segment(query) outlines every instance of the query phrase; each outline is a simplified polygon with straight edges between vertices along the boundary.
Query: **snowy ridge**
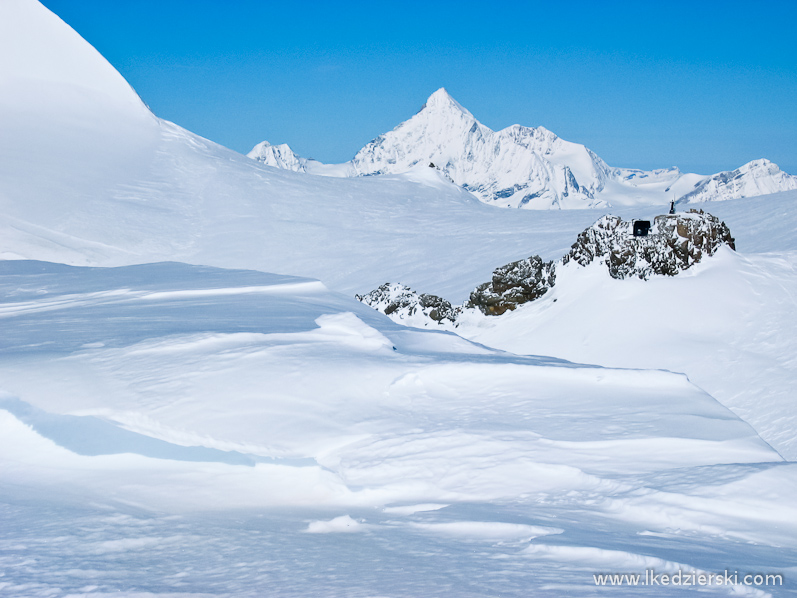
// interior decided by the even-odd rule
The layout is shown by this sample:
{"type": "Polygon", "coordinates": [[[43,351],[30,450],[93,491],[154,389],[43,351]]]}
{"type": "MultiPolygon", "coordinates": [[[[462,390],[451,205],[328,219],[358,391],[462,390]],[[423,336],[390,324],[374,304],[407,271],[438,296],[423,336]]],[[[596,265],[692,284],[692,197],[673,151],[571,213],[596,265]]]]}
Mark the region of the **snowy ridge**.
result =
{"type": "Polygon", "coordinates": [[[128,83],[104,57],[58,17],[35,0],[4,0],[0,5],[0,83],[2,90],[0,105],[9,106],[22,99],[53,108],[67,106],[77,100],[133,111],[145,112],[146,107],[128,83]],[[47,93],[45,97],[37,97],[38,93],[44,92],[48,88],[59,88],[60,94],[47,93]]]}
{"type": "MultiPolygon", "coordinates": [[[[756,160],[734,171],[718,173],[709,177],[681,172],[677,167],[649,171],[610,167],[598,156],[583,145],[565,141],[543,127],[511,126],[496,132],[483,125],[442,88],[432,94],[418,113],[392,130],[376,138],[361,149],[349,163],[338,165],[334,176],[364,176],[405,173],[419,165],[429,165],[439,169],[455,183],[470,191],[486,204],[510,208],[549,209],[602,208],[614,205],[666,204],[674,197],[680,201],[703,202],[755,196],[797,188],[797,177],[782,172],[768,160],[756,160]]],[[[272,155],[276,150],[259,150],[261,143],[249,155],[267,164],[295,170],[301,159],[293,155],[288,161],[272,155]]],[[[317,168],[315,174],[328,174],[317,168]]]]}
{"type": "Polygon", "coordinates": [[[597,207],[605,205],[593,196],[602,189],[606,165],[584,147],[564,141],[542,127],[534,129],[515,125],[496,133],[480,123],[444,90],[440,89],[431,96],[418,114],[365,146],[351,161],[358,175],[391,174],[403,172],[420,163],[432,163],[457,183],[477,195],[482,201],[503,207],[549,208],[554,207],[597,207]]]}
{"type": "Polygon", "coordinates": [[[744,198],[797,189],[797,176],[790,175],[780,170],[777,165],[766,159],[760,159],[748,163],[735,170],[723,172],[710,176],[696,184],[695,189],[680,198],[678,202],[693,203],[744,198]]]}
{"type": "Polygon", "coordinates": [[[265,140],[254,147],[246,156],[266,165],[297,172],[307,172],[307,160],[296,155],[287,144],[272,145],[265,140]]]}

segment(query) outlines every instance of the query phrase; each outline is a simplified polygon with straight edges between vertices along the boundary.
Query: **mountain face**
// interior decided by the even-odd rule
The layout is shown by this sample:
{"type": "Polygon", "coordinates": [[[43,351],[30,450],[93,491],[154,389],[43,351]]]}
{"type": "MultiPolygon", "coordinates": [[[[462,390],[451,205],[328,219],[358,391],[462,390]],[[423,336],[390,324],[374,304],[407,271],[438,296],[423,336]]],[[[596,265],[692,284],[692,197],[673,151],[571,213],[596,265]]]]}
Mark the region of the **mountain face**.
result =
{"type": "Polygon", "coordinates": [[[271,145],[267,141],[263,141],[254,147],[246,156],[269,166],[297,172],[307,172],[307,160],[296,155],[287,144],[271,145]]]}
{"type": "Polygon", "coordinates": [[[706,178],[695,184],[695,189],[680,198],[678,202],[693,203],[722,199],[736,199],[797,189],[797,178],[782,171],[777,165],[766,159],[760,159],[748,163],[735,170],[721,172],[706,178]]]}
{"type": "MultiPolygon", "coordinates": [[[[404,173],[421,165],[427,165],[440,170],[454,183],[471,192],[483,202],[500,207],[540,209],[602,208],[614,205],[667,204],[673,199],[686,202],[712,201],[753,196],[797,188],[797,177],[781,172],[777,166],[766,160],[754,161],[734,171],[707,176],[681,173],[677,167],[649,171],[611,167],[585,146],[563,140],[543,127],[536,128],[513,125],[497,132],[484,126],[442,88],[430,96],[423,108],[414,116],[363,147],[348,164],[338,165],[334,176],[363,176],[404,173]]],[[[249,156],[269,165],[316,174],[332,174],[321,169],[320,164],[311,170],[286,146],[272,146],[264,142],[255,147],[249,156]]]]}
{"type": "Polygon", "coordinates": [[[440,89],[432,95],[419,113],[393,130],[367,144],[351,161],[358,175],[393,174],[404,172],[420,163],[431,163],[450,177],[452,181],[472,192],[484,202],[504,207],[550,208],[599,207],[606,204],[595,196],[604,188],[609,170],[603,161],[583,146],[565,141],[543,128],[528,128],[517,125],[495,132],[480,123],[444,90],[440,89]]]}

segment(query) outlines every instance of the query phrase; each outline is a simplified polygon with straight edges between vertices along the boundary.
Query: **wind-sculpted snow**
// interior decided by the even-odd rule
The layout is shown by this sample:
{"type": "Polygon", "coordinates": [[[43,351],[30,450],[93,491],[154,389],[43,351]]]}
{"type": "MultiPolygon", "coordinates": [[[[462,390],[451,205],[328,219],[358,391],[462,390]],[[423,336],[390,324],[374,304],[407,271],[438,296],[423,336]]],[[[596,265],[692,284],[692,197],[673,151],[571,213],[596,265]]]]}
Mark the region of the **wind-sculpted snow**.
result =
{"type": "Polygon", "coordinates": [[[444,586],[446,594],[526,596],[555,582],[570,595],[592,595],[591,561],[578,555],[601,554],[604,568],[628,561],[676,562],[689,569],[779,570],[794,557],[797,517],[789,497],[797,490],[797,474],[744,423],[681,375],[661,371],[615,370],[538,357],[521,357],[475,345],[452,334],[402,328],[364,305],[310,282],[260,273],[170,264],[107,269],[7,262],[0,280],[5,347],[0,359],[0,511],[3,515],[0,593],[35,597],[67,593],[265,595],[321,595],[427,595],[444,586]]]}
{"type": "MultiPolygon", "coordinates": [[[[340,179],[348,170],[306,161],[306,173],[279,170],[247,159],[151,115],[123,80],[89,45],[34,0],[6,0],[0,11],[0,256],[97,265],[140,264],[118,268],[80,267],[29,261],[0,261],[0,596],[23,597],[469,596],[596,595],[593,573],[642,568],[785,573],[784,591],[793,592],[797,549],[797,471],[755,433],[793,457],[797,416],[793,406],[795,262],[794,194],[721,206],[742,247],[776,254],[738,255],[725,247],[675,277],[613,279],[602,264],[556,266],[556,286],[496,318],[472,308],[439,324],[423,315],[447,306],[444,300],[389,286],[384,295],[406,305],[395,310],[433,323],[434,331],[403,327],[350,297],[391,278],[460,302],[501,263],[510,283],[535,264],[562,257],[577,234],[603,214],[588,210],[565,213],[495,210],[453,183],[443,164],[421,162],[403,174],[340,179]],[[166,259],[227,266],[235,271],[182,263],[145,263],[166,259]]],[[[627,184],[649,198],[697,181],[674,172],[622,172],[627,184]]],[[[566,148],[539,129],[515,132],[524,144],[566,148]]],[[[758,597],[782,589],[738,587],[700,589],[758,597]]],[[[582,194],[589,177],[564,160],[582,194]]],[[[683,588],[656,588],[655,595],[683,595],[683,588]]],[[[615,587],[613,595],[639,595],[638,588],[615,587]]],[[[650,217],[645,207],[623,218],[650,217]]],[[[610,177],[601,195],[620,184],[610,177]]],[[[569,182],[564,167],[550,171],[569,182]]]]}
{"type": "Polygon", "coordinates": [[[793,461],[797,456],[797,408],[793,402],[794,374],[793,362],[797,351],[797,321],[793,316],[797,291],[797,252],[759,255],[739,254],[722,245],[715,254],[676,276],[653,276],[643,281],[634,275],[622,280],[611,278],[606,265],[595,261],[585,268],[572,261],[557,270],[557,285],[543,297],[499,318],[458,318],[457,334],[492,347],[523,354],[555,355],[573,360],[616,367],[659,367],[686,373],[690,379],[745,419],[779,452],[793,461]]]}

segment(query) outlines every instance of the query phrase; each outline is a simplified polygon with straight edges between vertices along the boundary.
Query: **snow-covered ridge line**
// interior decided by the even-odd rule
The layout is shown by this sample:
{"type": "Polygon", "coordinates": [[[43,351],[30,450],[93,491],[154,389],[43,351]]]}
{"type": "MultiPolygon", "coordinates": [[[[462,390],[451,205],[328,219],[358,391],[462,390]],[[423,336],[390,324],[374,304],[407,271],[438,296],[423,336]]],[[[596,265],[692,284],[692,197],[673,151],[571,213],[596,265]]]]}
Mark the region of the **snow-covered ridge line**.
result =
{"type": "Polygon", "coordinates": [[[496,132],[484,126],[442,88],[433,93],[418,113],[392,130],[374,139],[361,149],[350,162],[338,165],[326,165],[299,157],[285,144],[275,146],[265,142],[258,144],[247,156],[267,165],[300,172],[336,176],[363,176],[404,173],[420,165],[430,165],[440,170],[454,183],[468,190],[485,203],[501,207],[536,209],[602,208],[614,205],[665,204],[673,199],[686,203],[732,199],[797,189],[797,177],[784,173],[774,164],[765,159],[753,161],[737,169],[708,176],[681,172],[677,167],[650,171],[609,167],[597,154],[580,144],[565,141],[543,127],[511,126],[496,132]]]}

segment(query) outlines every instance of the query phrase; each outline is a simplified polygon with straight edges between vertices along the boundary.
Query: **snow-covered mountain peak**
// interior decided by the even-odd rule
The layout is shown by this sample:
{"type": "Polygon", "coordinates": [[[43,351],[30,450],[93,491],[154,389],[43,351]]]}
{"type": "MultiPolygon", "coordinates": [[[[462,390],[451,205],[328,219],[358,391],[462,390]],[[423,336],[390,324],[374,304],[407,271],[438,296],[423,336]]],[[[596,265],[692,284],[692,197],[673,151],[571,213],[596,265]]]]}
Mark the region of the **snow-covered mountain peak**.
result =
{"type": "MultiPolygon", "coordinates": [[[[411,118],[397,126],[392,132],[402,131],[405,136],[401,141],[421,142],[421,137],[438,145],[444,145],[460,142],[470,133],[481,130],[490,131],[479,123],[471,113],[449,95],[445,88],[441,88],[431,95],[420,111],[411,118]]],[[[389,133],[378,138],[387,137],[389,133]]]]}
{"type": "Polygon", "coordinates": [[[781,171],[778,165],[765,158],[760,158],[762,159],[753,160],[741,166],[738,170],[741,172],[764,172],[768,174],[775,174],[781,171]]]}
{"type": "Polygon", "coordinates": [[[263,141],[255,146],[246,156],[262,163],[266,165],[288,170],[299,172],[307,172],[307,160],[296,155],[287,144],[272,145],[267,141],[263,141]]]}
{"type": "Polygon", "coordinates": [[[361,149],[350,162],[339,165],[325,165],[312,161],[305,161],[291,152],[288,159],[276,155],[272,145],[267,156],[258,146],[248,155],[272,166],[327,176],[364,176],[405,173],[419,165],[431,165],[440,170],[446,178],[470,192],[483,202],[500,207],[539,209],[597,208],[646,204],[665,205],[674,199],[680,202],[702,202],[754,196],[797,189],[797,177],[786,174],[768,160],[756,160],[737,169],[708,176],[681,172],[677,167],[649,171],[610,167],[595,153],[581,144],[566,141],[542,126],[528,127],[515,124],[496,132],[482,124],[444,89],[440,88],[431,95],[419,112],[390,131],[377,137],[361,149]]]}
{"type": "Polygon", "coordinates": [[[442,88],[431,95],[421,111],[389,132],[376,138],[359,151],[351,163],[356,175],[395,174],[405,172],[418,164],[432,164],[454,182],[476,195],[480,200],[503,207],[532,207],[536,208],[565,207],[595,207],[606,204],[594,198],[594,193],[602,189],[607,168],[603,162],[583,146],[564,141],[543,127],[531,128],[514,125],[498,132],[484,126],[442,88]]]}
{"type": "Polygon", "coordinates": [[[460,104],[448,93],[446,89],[441,87],[429,97],[419,113],[426,111],[435,113],[446,112],[459,112],[473,119],[473,116],[469,111],[460,104]]]}
{"type": "Polygon", "coordinates": [[[797,176],[790,175],[780,170],[779,166],[767,159],[758,159],[747,163],[732,171],[724,171],[703,179],[694,184],[694,188],[680,198],[678,203],[695,203],[719,199],[736,199],[797,189],[797,176]]]}

